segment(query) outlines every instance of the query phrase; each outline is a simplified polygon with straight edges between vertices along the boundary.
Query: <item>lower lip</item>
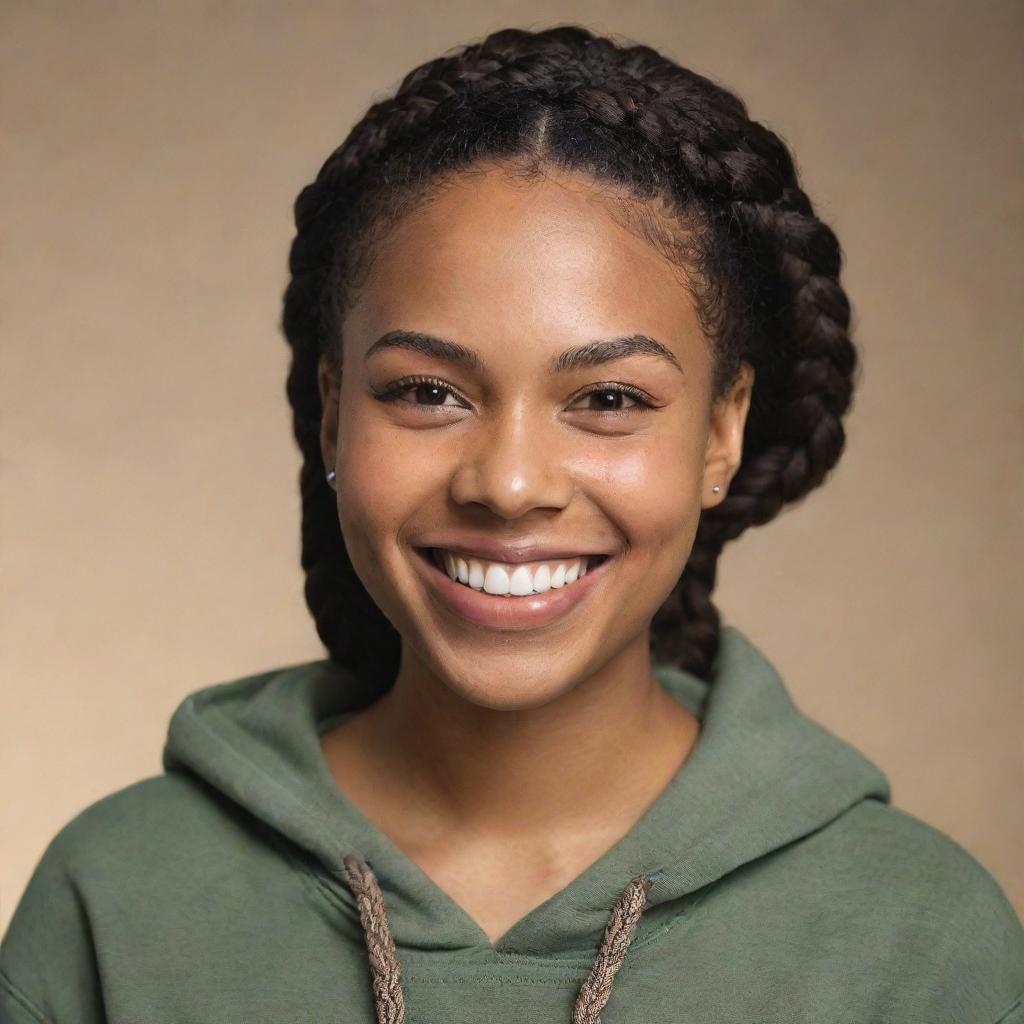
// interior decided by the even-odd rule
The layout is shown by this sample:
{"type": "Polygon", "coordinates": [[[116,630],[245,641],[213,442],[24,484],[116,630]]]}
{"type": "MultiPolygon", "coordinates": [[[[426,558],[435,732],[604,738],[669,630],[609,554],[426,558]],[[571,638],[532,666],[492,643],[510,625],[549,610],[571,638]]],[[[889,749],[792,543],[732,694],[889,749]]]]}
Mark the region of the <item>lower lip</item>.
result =
{"type": "Polygon", "coordinates": [[[530,596],[491,595],[454,581],[436,565],[429,549],[416,548],[414,560],[419,571],[433,591],[441,597],[445,605],[467,620],[492,628],[510,630],[523,630],[544,626],[564,616],[581,605],[600,583],[613,557],[607,557],[598,565],[588,569],[585,575],[573,583],[530,596]]]}

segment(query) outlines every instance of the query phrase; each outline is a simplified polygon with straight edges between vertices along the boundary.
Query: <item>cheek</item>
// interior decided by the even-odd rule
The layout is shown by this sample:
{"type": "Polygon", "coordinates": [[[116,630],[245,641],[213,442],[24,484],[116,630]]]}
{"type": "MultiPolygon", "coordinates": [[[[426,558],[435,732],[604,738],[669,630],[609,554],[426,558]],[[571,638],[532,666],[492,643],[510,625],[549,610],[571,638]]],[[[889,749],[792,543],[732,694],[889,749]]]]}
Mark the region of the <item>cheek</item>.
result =
{"type": "Polygon", "coordinates": [[[641,450],[595,459],[586,488],[592,500],[615,525],[629,545],[625,567],[636,595],[645,595],[636,605],[637,610],[659,606],[675,587],[691,552],[701,511],[702,464],[695,447],[676,438],[672,444],[653,444],[641,450]]]}
{"type": "Polygon", "coordinates": [[[351,517],[375,524],[377,532],[388,532],[396,520],[400,521],[408,510],[415,508],[429,471],[429,460],[408,458],[408,447],[396,439],[392,444],[384,437],[366,436],[362,438],[356,437],[339,449],[338,465],[339,503],[351,517]]]}
{"type": "Polygon", "coordinates": [[[677,440],[673,444],[657,443],[626,453],[602,453],[581,471],[589,480],[593,497],[621,529],[634,549],[679,544],[681,536],[693,533],[700,510],[701,465],[694,452],[677,440]]]}
{"type": "Polygon", "coordinates": [[[400,557],[394,542],[436,488],[436,465],[413,446],[378,421],[357,414],[344,419],[339,425],[337,460],[337,501],[339,521],[351,562],[363,583],[378,602],[385,601],[398,567],[390,564],[400,557]]]}

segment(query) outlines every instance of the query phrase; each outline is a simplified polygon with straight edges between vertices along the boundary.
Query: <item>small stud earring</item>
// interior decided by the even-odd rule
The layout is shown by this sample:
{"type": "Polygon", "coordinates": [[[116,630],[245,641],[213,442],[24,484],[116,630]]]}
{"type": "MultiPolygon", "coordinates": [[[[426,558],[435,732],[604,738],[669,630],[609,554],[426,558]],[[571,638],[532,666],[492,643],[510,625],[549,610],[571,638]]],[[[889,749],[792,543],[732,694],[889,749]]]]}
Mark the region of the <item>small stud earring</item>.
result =
{"type": "Polygon", "coordinates": [[[333,485],[336,477],[336,471],[333,469],[327,472],[326,477],[328,484],[333,485]]]}
{"type": "Polygon", "coordinates": [[[715,492],[716,494],[720,492],[720,486],[716,484],[712,486],[712,490],[714,494],[715,492]]]}

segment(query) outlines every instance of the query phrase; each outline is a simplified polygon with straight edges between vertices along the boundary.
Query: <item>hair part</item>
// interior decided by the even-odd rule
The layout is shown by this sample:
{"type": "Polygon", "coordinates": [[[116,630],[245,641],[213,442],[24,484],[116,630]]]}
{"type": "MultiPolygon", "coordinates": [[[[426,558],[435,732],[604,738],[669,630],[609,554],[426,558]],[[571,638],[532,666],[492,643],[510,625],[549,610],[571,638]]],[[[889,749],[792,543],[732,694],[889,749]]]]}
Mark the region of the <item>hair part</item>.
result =
{"type": "Polygon", "coordinates": [[[296,199],[290,282],[284,296],[283,330],[293,353],[286,387],[301,455],[302,551],[306,599],[327,652],[382,691],[393,683],[400,663],[401,637],[370,597],[353,569],[337,517],[335,492],[326,484],[319,440],[322,411],[316,369],[322,355],[336,371],[342,365],[344,313],[371,269],[374,253],[391,228],[453,184],[497,166],[526,186],[554,169],[586,176],[610,203],[620,223],[653,245],[680,273],[712,352],[712,400],[727,394],[744,360],[754,368],[756,381],[744,433],[743,458],[723,502],[702,512],[690,557],[675,588],[652,619],[651,657],[709,679],[718,649],[720,615],[711,599],[720,551],[750,526],[762,524],[821,484],[846,445],[841,419],[850,407],[858,356],[849,336],[850,304],[838,280],[843,258],[838,241],[799,186],[793,158],[778,136],[751,118],[735,94],[643,45],[620,43],[573,24],[536,32],[507,28],[421,65],[407,74],[393,95],[375,102],[296,199]]]}

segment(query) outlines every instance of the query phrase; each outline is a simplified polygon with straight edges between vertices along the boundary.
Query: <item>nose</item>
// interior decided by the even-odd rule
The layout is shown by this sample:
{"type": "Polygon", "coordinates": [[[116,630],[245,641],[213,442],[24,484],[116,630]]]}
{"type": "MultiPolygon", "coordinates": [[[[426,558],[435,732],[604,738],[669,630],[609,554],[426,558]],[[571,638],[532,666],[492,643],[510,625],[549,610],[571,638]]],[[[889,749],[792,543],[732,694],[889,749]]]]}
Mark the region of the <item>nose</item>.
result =
{"type": "Polygon", "coordinates": [[[520,403],[480,425],[466,441],[451,480],[450,492],[454,501],[463,505],[479,504],[487,507],[496,515],[505,519],[519,518],[534,509],[561,509],[566,507],[572,497],[574,485],[557,423],[543,423],[543,417],[520,403]]]}

